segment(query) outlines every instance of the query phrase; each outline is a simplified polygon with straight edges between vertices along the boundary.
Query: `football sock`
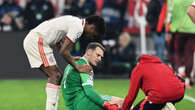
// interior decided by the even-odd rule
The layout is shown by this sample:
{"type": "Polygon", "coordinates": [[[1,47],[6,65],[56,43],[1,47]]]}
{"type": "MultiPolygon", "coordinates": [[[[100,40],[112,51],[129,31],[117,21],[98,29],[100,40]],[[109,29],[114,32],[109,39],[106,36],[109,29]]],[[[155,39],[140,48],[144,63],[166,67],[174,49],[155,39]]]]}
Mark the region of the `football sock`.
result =
{"type": "Polygon", "coordinates": [[[58,110],[58,106],[60,93],[60,87],[57,91],[56,101],[57,99],[56,104],[54,110],[58,110]]]}
{"type": "Polygon", "coordinates": [[[57,110],[58,102],[59,98],[60,86],[49,83],[47,83],[46,88],[47,99],[46,102],[46,110],[57,110]]]}

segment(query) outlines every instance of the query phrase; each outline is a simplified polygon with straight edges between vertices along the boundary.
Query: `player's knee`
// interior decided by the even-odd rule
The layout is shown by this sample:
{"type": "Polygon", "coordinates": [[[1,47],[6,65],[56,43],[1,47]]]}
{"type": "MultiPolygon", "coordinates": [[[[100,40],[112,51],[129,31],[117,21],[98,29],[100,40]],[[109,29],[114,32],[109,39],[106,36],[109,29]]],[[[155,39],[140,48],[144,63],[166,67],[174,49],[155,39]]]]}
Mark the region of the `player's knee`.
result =
{"type": "Polygon", "coordinates": [[[61,73],[57,73],[56,78],[59,83],[61,82],[62,78],[62,74],[61,73]]]}
{"type": "Polygon", "coordinates": [[[49,78],[50,82],[54,82],[52,83],[55,84],[60,85],[62,78],[62,74],[60,73],[54,73],[50,75],[49,78]]]}

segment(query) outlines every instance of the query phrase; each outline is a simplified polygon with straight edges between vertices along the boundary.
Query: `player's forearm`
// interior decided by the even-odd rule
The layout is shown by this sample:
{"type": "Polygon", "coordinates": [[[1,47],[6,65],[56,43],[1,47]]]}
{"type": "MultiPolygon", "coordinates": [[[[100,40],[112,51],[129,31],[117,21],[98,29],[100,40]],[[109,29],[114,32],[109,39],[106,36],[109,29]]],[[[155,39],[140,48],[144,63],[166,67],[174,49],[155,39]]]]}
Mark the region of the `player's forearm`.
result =
{"type": "Polygon", "coordinates": [[[77,69],[78,66],[77,65],[74,61],[75,61],[71,55],[69,51],[69,50],[65,51],[64,51],[63,55],[66,61],[76,69],[77,69]]]}
{"type": "Polygon", "coordinates": [[[104,102],[104,101],[101,97],[100,95],[99,95],[94,91],[92,86],[86,85],[88,86],[85,86],[83,87],[86,95],[87,95],[87,97],[95,103],[100,106],[103,106],[104,102]]]}
{"type": "Polygon", "coordinates": [[[129,91],[128,90],[128,95],[126,97],[122,108],[124,108],[121,110],[129,110],[131,107],[138,93],[140,87],[140,83],[139,83],[140,81],[139,76],[137,80],[136,78],[138,77],[134,75],[138,75],[137,74],[133,72],[131,77],[129,91]],[[131,86],[132,85],[134,86],[131,86]]]}
{"type": "Polygon", "coordinates": [[[121,110],[130,110],[131,107],[133,103],[134,102],[130,100],[129,95],[130,94],[128,94],[125,99],[121,110]]]}
{"type": "Polygon", "coordinates": [[[131,107],[135,99],[136,95],[137,92],[134,93],[131,87],[130,88],[128,94],[125,99],[122,107],[122,110],[130,110],[131,107]]]}
{"type": "Polygon", "coordinates": [[[63,44],[62,44],[60,49],[59,52],[60,54],[64,56],[65,60],[76,69],[77,69],[78,66],[77,65],[74,61],[74,60],[70,53],[70,50],[73,45],[69,40],[65,40],[63,44]]]}
{"type": "Polygon", "coordinates": [[[195,7],[194,6],[190,6],[187,11],[187,13],[193,22],[195,23],[195,7]]]}

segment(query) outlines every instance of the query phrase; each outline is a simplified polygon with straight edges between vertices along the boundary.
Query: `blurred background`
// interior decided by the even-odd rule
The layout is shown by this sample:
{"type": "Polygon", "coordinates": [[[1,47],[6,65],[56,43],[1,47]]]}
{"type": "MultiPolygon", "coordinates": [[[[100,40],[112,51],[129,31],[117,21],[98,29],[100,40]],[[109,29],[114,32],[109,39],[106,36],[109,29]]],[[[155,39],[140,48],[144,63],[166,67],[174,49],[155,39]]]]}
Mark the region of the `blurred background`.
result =
{"type": "MultiPolygon", "coordinates": [[[[106,52],[102,63],[99,67],[95,69],[97,77],[123,77],[128,78],[129,75],[132,69],[135,65],[136,57],[141,54],[144,53],[155,55],[154,44],[150,29],[145,20],[142,24],[139,20],[146,15],[147,7],[149,0],[142,1],[136,0],[0,0],[0,43],[0,48],[2,51],[0,55],[1,60],[0,65],[2,67],[4,67],[0,69],[0,78],[18,78],[22,77],[27,78],[40,78],[45,76],[38,70],[30,69],[27,58],[24,52],[23,47],[23,40],[29,30],[35,27],[42,22],[49,19],[60,16],[65,15],[72,15],[84,18],[90,15],[99,15],[103,17],[107,25],[107,29],[106,33],[102,39],[97,41],[103,44],[106,48],[106,52]],[[143,23],[143,30],[142,35],[145,39],[141,41],[141,34],[140,30],[143,23]],[[140,45],[142,41],[145,45],[140,45]]],[[[73,56],[82,56],[88,43],[93,40],[86,40],[81,38],[75,45],[72,49],[71,52],[73,56]]],[[[63,58],[56,53],[55,51],[57,60],[63,70],[66,63],[63,58]]],[[[165,49],[163,53],[167,53],[165,49]]],[[[163,58],[167,57],[164,54],[163,58]]]]}

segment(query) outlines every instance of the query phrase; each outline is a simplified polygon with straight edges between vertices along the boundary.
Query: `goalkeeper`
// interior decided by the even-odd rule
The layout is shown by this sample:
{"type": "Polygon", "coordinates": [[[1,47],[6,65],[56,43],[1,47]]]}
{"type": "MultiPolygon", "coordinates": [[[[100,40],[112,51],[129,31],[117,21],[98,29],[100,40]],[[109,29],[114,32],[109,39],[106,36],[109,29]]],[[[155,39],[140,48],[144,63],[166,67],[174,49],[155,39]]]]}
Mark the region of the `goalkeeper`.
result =
{"type": "MultiPolygon", "coordinates": [[[[112,110],[118,110],[118,105],[119,107],[122,105],[123,101],[123,99],[117,97],[107,96],[101,96],[93,90],[93,72],[92,70],[92,74],[80,73],[70,65],[67,65],[67,67],[65,69],[61,87],[62,87],[62,92],[66,107],[66,110],[105,110],[103,109],[112,110]]],[[[97,66],[97,65],[101,60],[104,54],[104,48],[101,44],[94,42],[93,42],[88,45],[84,55],[81,59],[76,61],[77,64],[80,65],[89,64],[93,66],[97,66]]]]}

